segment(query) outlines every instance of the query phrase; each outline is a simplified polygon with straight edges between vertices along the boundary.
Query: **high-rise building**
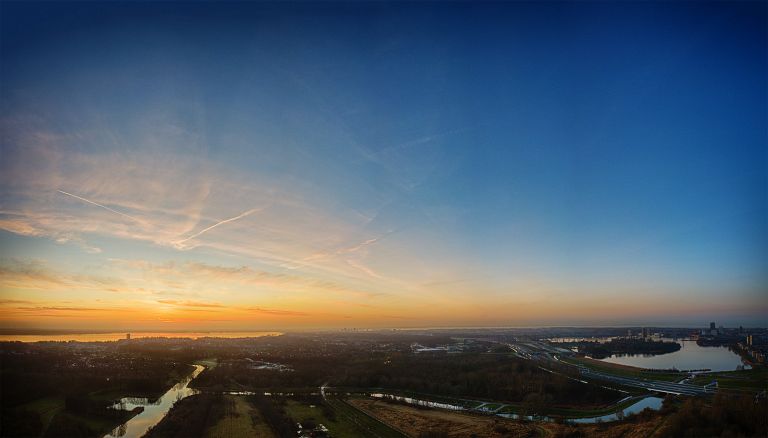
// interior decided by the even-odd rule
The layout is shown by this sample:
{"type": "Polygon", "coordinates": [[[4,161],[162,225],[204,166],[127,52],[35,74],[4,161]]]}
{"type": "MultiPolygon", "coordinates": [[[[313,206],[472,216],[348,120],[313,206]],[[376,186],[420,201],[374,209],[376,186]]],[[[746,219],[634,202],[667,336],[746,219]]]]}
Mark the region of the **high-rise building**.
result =
{"type": "Polygon", "coordinates": [[[752,346],[753,344],[753,335],[748,335],[747,338],[747,344],[748,346],[752,346]]]}
{"type": "Polygon", "coordinates": [[[131,339],[131,335],[132,334],[128,333],[126,335],[126,340],[130,340],[131,339]]]}
{"type": "Polygon", "coordinates": [[[715,330],[716,328],[716,323],[714,322],[710,322],[710,330],[715,330]]]}

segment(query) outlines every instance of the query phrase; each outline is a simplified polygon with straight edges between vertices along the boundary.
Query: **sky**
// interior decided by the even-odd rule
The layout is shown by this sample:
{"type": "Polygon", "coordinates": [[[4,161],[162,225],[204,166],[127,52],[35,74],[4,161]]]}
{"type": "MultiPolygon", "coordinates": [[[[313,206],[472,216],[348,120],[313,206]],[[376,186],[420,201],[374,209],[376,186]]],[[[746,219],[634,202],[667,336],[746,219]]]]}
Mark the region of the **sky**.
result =
{"type": "Polygon", "coordinates": [[[118,330],[273,330],[380,327],[600,325],[768,326],[768,15],[766,2],[296,3],[1,2],[0,13],[0,328],[118,330]]]}

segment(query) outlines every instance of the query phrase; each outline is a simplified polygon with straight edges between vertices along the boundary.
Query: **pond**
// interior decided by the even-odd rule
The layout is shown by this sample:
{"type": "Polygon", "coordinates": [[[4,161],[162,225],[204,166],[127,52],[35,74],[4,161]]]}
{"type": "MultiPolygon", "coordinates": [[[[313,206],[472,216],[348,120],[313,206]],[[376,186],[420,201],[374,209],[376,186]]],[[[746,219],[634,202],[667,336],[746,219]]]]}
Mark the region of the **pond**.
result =
{"type": "MultiPolygon", "coordinates": [[[[727,347],[715,346],[701,347],[693,340],[677,340],[681,345],[681,349],[675,352],[658,355],[621,355],[615,354],[602,360],[612,363],[650,369],[668,369],[675,368],[679,370],[698,370],[707,369],[711,371],[730,371],[735,370],[740,366],[749,367],[744,365],[740,356],[731,351],[727,347]]],[[[672,339],[663,339],[668,342],[672,339]]]]}
{"type": "Polygon", "coordinates": [[[132,410],[137,407],[144,407],[143,411],[115,429],[104,437],[107,438],[140,438],[153,426],[160,422],[171,408],[175,402],[198,392],[188,387],[189,383],[205,369],[202,365],[194,365],[195,370],[181,381],[175,385],[158,399],[152,402],[145,398],[126,397],[122,399],[112,407],[115,409],[132,410]]]}
{"type": "Polygon", "coordinates": [[[592,423],[618,421],[631,414],[635,414],[640,412],[647,408],[654,410],[660,409],[664,399],[657,397],[646,397],[641,399],[619,412],[595,417],[571,419],[567,421],[574,423],[592,423]]]}

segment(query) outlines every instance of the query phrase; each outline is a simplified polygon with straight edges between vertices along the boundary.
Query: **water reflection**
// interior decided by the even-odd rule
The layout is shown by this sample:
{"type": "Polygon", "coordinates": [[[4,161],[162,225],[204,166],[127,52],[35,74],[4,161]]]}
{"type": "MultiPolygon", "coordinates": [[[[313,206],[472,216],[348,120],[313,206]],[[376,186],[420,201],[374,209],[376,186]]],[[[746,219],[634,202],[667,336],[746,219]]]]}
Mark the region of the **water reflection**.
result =
{"type": "Polygon", "coordinates": [[[384,398],[392,400],[404,402],[409,404],[433,408],[438,408],[443,409],[460,411],[461,410],[465,410],[465,408],[455,405],[443,403],[429,401],[417,399],[409,397],[399,396],[390,394],[378,393],[373,393],[369,395],[374,398],[384,398]]]}
{"type": "MultiPolygon", "coordinates": [[[[30,335],[0,335],[0,341],[43,342],[67,342],[71,341],[84,342],[106,342],[126,340],[126,333],[122,332],[114,332],[112,333],[94,333],[72,334],[30,335]]],[[[130,334],[133,340],[145,338],[181,338],[198,339],[207,337],[216,338],[249,338],[281,335],[281,332],[134,332],[130,334]]]]}
{"type": "Polygon", "coordinates": [[[602,360],[613,363],[651,369],[668,369],[675,368],[679,370],[699,370],[706,369],[712,371],[730,371],[735,370],[740,366],[744,366],[740,356],[725,347],[718,347],[712,346],[702,347],[692,340],[677,340],[681,345],[681,349],[675,352],[658,355],[613,355],[602,360]]]}
{"type": "Polygon", "coordinates": [[[138,438],[144,435],[150,428],[158,423],[167,413],[176,401],[197,393],[198,391],[188,387],[190,381],[199,375],[205,368],[200,365],[194,365],[195,370],[170,389],[157,400],[151,401],[146,398],[132,397],[125,397],[113,406],[114,409],[132,410],[139,407],[143,408],[143,411],[115,429],[110,433],[105,436],[105,438],[114,438],[118,437],[129,438],[138,438]]]}
{"type": "Polygon", "coordinates": [[[601,416],[585,418],[571,419],[568,421],[575,423],[591,423],[617,421],[622,419],[627,415],[639,413],[647,408],[657,410],[661,408],[664,399],[657,397],[645,397],[626,408],[615,413],[601,416]]]}

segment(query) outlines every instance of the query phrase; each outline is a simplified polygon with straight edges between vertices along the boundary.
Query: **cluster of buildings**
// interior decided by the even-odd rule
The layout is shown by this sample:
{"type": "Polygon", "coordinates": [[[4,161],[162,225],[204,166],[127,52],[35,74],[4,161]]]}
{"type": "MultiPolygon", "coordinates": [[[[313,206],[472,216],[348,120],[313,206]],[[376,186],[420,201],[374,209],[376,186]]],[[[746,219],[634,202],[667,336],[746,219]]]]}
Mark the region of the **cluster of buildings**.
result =
{"type": "Polygon", "coordinates": [[[711,322],[709,328],[701,329],[701,333],[697,341],[698,345],[728,345],[738,350],[740,354],[748,360],[757,363],[766,363],[766,358],[768,358],[768,331],[764,329],[725,328],[721,325],[717,326],[715,322],[711,322]]]}
{"type": "Polygon", "coordinates": [[[725,334],[725,330],[721,324],[718,329],[715,322],[710,322],[710,324],[709,329],[701,329],[701,336],[720,336],[725,334]]]}
{"type": "Polygon", "coordinates": [[[764,337],[752,334],[748,334],[744,340],[737,343],[737,347],[740,351],[753,359],[757,363],[765,364],[768,357],[768,343],[764,337]]]}
{"type": "Polygon", "coordinates": [[[656,333],[652,332],[650,328],[643,327],[637,332],[633,332],[631,328],[627,330],[627,338],[637,338],[646,340],[649,339],[661,339],[663,335],[660,333],[656,333]]]}

